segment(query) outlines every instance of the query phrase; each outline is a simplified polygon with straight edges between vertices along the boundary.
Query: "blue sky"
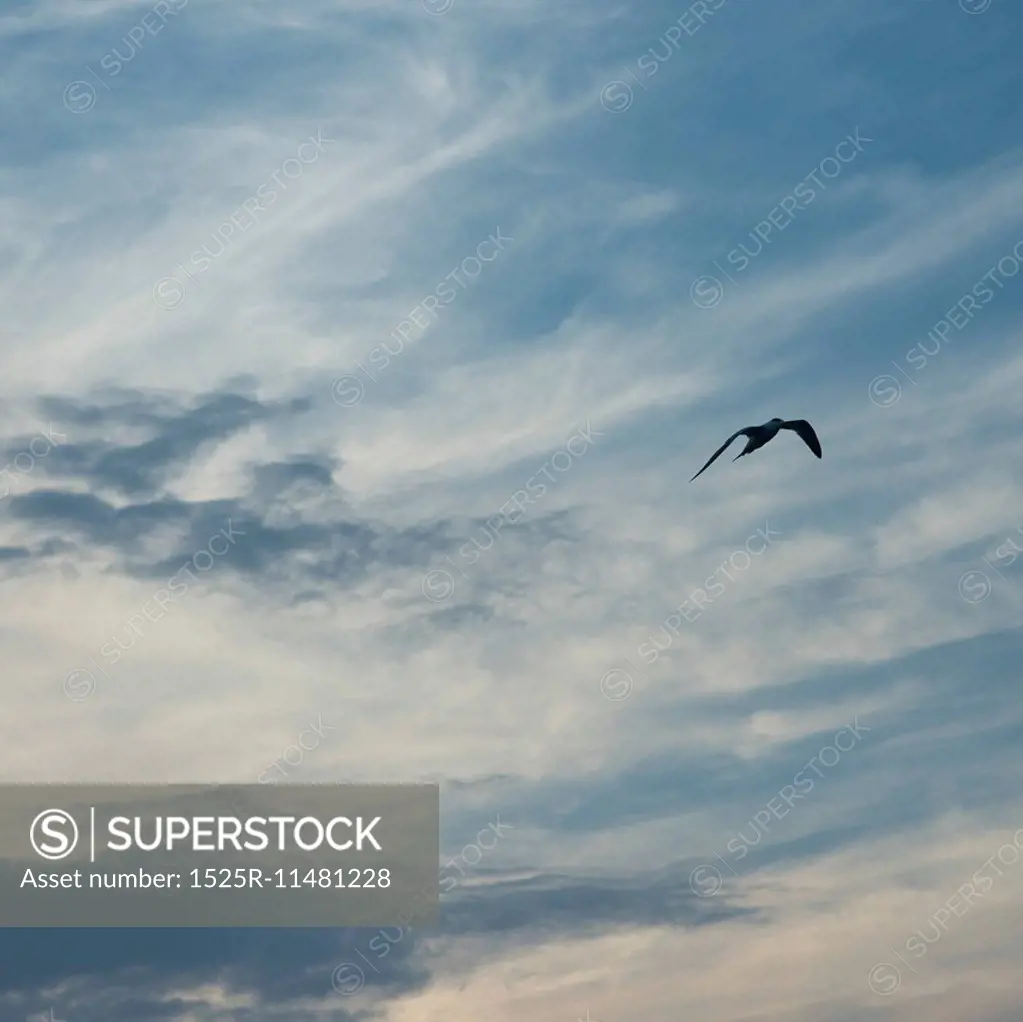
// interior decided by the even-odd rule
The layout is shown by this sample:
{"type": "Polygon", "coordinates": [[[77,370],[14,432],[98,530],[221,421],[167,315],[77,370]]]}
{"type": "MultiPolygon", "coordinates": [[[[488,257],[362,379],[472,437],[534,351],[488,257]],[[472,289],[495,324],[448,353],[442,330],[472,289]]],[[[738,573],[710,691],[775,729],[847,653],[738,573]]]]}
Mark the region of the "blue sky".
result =
{"type": "Polygon", "coordinates": [[[742,0],[624,5],[598,0],[206,0],[25,0],[0,11],[5,80],[0,121],[0,382],[5,491],[0,506],[5,702],[1,762],[5,781],[255,782],[317,720],[323,736],[286,779],[442,783],[442,925],[421,931],[7,931],[0,960],[0,1019],[120,1020],[475,1019],[798,1022],[1008,1020],[1020,1004],[1023,813],[1018,672],[1023,591],[1023,488],[1019,474],[1023,225],[1019,45],[1023,14],[1008,0],[869,0],[843,5],[742,0]],[[775,416],[810,419],[823,442],[821,462],[788,433],[754,456],[687,481],[730,432],[775,416]],[[239,536],[156,620],[138,625],[140,608],[225,527],[239,536]],[[501,837],[474,861],[477,835],[501,821],[501,837]]]}

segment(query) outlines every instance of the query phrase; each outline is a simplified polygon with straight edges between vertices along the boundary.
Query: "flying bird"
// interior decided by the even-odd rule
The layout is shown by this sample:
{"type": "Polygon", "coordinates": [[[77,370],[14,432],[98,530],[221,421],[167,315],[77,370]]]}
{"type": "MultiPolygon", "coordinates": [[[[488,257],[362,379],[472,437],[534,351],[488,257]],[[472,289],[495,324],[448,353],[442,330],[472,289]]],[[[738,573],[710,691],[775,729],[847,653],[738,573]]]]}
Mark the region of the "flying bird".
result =
{"type": "Polygon", "coordinates": [[[690,481],[692,482],[714,462],[738,436],[744,436],[748,438],[746,446],[734,460],[751,453],[766,445],[782,429],[792,430],[797,433],[809,448],[819,459],[823,456],[819,439],[810,423],[805,420],[793,420],[787,421],[776,417],[761,425],[746,427],[735,432],[711,457],[703,467],[690,481]]]}

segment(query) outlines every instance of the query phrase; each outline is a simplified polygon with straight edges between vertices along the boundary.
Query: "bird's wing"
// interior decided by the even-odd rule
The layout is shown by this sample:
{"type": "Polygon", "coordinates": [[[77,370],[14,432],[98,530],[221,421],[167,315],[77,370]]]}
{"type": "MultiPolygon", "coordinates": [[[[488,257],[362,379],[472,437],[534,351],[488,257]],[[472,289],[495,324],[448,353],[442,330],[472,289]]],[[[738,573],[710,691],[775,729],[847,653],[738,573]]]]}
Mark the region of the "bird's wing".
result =
{"type": "Polygon", "coordinates": [[[737,431],[717,450],[700,470],[690,481],[691,482],[706,470],[727,448],[735,439],[741,435],[748,435],[748,431],[753,427],[746,427],[737,431]]]}
{"type": "Polygon", "coordinates": [[[809,422],[805,420],[794,420],[783,422],[781,428],[788,429],[796,432],[813,453],[820,459],[822,456],[822,449],[818,438],[813,428],[809,422]]]}

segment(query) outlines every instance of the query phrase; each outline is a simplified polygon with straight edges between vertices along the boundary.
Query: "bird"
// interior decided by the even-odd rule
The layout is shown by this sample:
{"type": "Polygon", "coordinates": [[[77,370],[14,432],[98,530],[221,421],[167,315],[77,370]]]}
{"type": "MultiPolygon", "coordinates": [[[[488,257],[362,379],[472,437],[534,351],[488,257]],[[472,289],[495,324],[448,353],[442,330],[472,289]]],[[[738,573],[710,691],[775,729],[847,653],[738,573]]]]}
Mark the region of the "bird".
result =
{"type": "Polygon", "coordinates": [[[822,458],[822,451],[819,439],[810,423],[802,419],[787,421],[776,417],[761,425],[746,427],[735,432],[711,457],[703,467],[690,479],[691,483],[714,462],[736,438],[743,435],[748,438],[746,446],[733,460],[753,452],[767,444],[782,429],[792,430],[797,433],[818,459],[822,458]]]}

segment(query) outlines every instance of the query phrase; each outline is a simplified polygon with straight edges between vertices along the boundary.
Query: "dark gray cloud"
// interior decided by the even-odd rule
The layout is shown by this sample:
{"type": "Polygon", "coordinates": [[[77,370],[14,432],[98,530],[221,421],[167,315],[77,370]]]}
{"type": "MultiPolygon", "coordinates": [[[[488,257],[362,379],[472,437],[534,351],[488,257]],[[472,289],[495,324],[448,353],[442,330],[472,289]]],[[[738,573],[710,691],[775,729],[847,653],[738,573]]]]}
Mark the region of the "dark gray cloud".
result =
{"type": "MultiPolygon", "coordinates": [[[[291,1001],[330,993],[332,969],[364,937],[363,930],[267,929],[96,930],[5,930],[0,938],[0,1019],[22,1022],[31,1011],[45,1010],[51,1002],[41,1002],[43,990],[61,985],[65,991],[57,1003],[56,1017],[80,1022],[100,1022],[104,1019],[183,1018],[196,1006],[165,997],[175,991],[205,983],[221,983],[231,992],[252,994],[260,1004],[285,1007],[291,1001]]],[[[426,976],[411,967],[405,953],[396,954],[386,981],[395,994],[421,986],[426,976]]],[[[359,1017],[345,1011],[346,1004],[338,995],[335,1018],[343,1020],[359,1017]]]]}
{"type": "MultiPolygon", "coordinates": [[[[493,543],[482,519],[452,518],[395,528],[382,521],[357,517],[333,479],[337,459],[321,452],[250,466],[247,492],[229,500],[187,501],[166,494],[164,486],[172,474],[186,468],[204,448],[222,442],[256,422],[282,421],[307,412],[311,403],[302,397],[269,405],[244,392],[216,391],[190,402],[168,395],[114,389],[86,402],[52,395],[39,401],[40,412],[69,436],[36,463],[51,485],[9,496],[6,514],[43,535],[35,549],[17,547],[0,560],[63,553],[72,567],[76,556],[98,552],[109,560],[108,569],[141,578],[169,579],[227,527],[239,536],[221,560],[227,570],[278,592],[282,602],[297,603],[329,598],[331,590],[355,587],[379,570],[422,568],[476,536],[493,543]],[[146,440],[120,444],[107,438],[81,437],[89,431],[108,434],[118,426],[148,432],[146,440]],[[157,533],[164,538],[165,554],[154,556],[152,540],[157,533]],[[107,490],[128,498],[128,503],[101,495],[107,490]]],[[[564,511],[505,528],[501,542],[539,548],[568,534],[564,511]]],[[[467,607],[438,609],[436,623],[452,628],[487,618],[491,611],[481,603],[475,612],[467,607]]],[[[475,571],[475,585],[482,593],[499,584],[484,567],[475,571]]],[[[16,438],[4,445],[12,458],[31,438],[16,438]]]]}
{"type": "Polygon", "coordinates": [[[546,874],[524,879],[498,880],[485,886],[456,887],[444,898],[442,910],[444,933],[451,935],[475,935],[521,933],[523,938],[570,936],[605,931],[620,927],[653,926],[673,926],[686,928],[757,916],[757,911],[729,903],[725,898],[699,898],[688,883],[694,862],[663,871],[655,877],[617,877],[581,878],[566,874],[546,874]]]}
{"type": "MultiPolygon", "coordinates": [[[[85,403],[65,397],[47,396],[40,401],[41,414],[67,425],[68,441],[60,443],[41,463],[43,470],[51,474],[88,480],[93,486],[109,488],[130,497],[153,494],[173,472],[184,467],[208,445],[223,441],[257,423],[298,414],[312,407],[304,398],[276,404],[265,403],[242,393],[219,391],[200,396],[185,408],[166,395],[151,395],[138,391],[113,391],[106,403],[85,403]],[[74,436],[88,429],[109,429],[116,426],[148,430],[154,435],[136,444],[119,444],[106,439],[78,440],[74,436]]],[[[20,448],[7,448],[11,458],[20,448]]]]}

